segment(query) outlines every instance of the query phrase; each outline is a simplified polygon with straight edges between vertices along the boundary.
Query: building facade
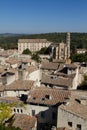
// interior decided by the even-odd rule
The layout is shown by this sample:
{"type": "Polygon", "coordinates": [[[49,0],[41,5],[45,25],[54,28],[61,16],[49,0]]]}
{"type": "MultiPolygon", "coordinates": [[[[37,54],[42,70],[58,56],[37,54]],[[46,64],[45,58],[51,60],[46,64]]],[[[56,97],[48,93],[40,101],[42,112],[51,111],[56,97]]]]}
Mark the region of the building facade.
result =
{"type": "Polygon", "coordinates": [[[67,43],[62,42],[58,44],[59,43],[56,43],[52,44],[51,49],[52,47],[52,56],[51,54],[52,58],[53,59],[60,60],[64,60],[69,59],[70,55],[70,33],[67,33],[66,42],[67,43]]]}
{"type": "MultiPolygon", "coordinates": [[[[58,117],[57,124],[57,128],[64,127],[70,128],[72,130],[72,129],[75,130],[87,130],[87,113],[86,115],[87,111],[87,106],[85,103],[84,105],[80,102],[79,98],[78,100],[74,99],[70,99],[72,100],[67,102],[66,103],[61,105],[60,107],[59,105],[58,112],[58,117]]],[[[85,101],[87,100],[86,98],[85,101]]]]}
{"type": "Polygon", "coordinates": [[[19,39],[18,42],[18,53],[20,53],[21,54],[24,50],[28,48],[31,52],[35,52],[40,50],[41,48],[48,47],[50,46],[52,42],[50,42],[45,39],[19,39]]]}

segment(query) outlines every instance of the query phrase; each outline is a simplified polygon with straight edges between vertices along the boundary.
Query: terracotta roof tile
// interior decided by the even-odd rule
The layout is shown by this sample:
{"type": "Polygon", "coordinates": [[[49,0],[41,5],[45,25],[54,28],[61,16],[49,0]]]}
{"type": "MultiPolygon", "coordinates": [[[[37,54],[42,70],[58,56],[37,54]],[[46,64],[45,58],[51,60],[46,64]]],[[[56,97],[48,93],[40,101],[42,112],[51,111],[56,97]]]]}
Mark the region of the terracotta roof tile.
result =
{"type": "Polygon", "coordinates": [[[50,84],[56,86],[65,87],[63,86],[68,87],[72,87],[72,84],[73,78],[67,77],[56,77],[53,75],[43,75],[41,82],[42,83],[46,84],[50,84]]]}
{"type": "Polygon", "coordinates": [[[57,70],[59,67],[59,63],[47,62],[43,62],[41,68],[44,69],[53,70],[57,70]]]}
{"type": "Polygon", "coordinates": [[[64,101],[64,99],[70,95],[70,91],[66,90],[61,90],[48,88],[44,88],[40,87],[41,88],[37,88],[32,91],[29,96],[27,102],[32,103],[42,104],[49,105],[55,105],[60,103],[64,101]]]}
{"type": "Polygon", "coordinates": [[[13,64],[17,64],[18,63],[18,59],[16,58],[10,57],[10,58],[6,60],[6,62],[12,65],[13,64]]]}
{"type": "Polygon", "coordinates": [[[18,127],[23,130],[29,130],[33,128],[35,128],[37,120],[36,118],[32,116],[32,117],[28,115],[20,114],[15,114],[13,118],[13,121],[12,126],[15,126],[17,128],[18,127]]]}
{"type": "Polygon", "coordinates": [[[29,90],[33,87],[34,81],[28,80],[17,80],[15,81],[11,84],[6,86],[5,90],[29,90]]]}
{"type": "Polygon", "coordinates": [[[26,69],[29,73],[33,73],[31,72],[35,71],[39,69],[37,67],[32,65],[33,66],[30,66],[26,69]]]}

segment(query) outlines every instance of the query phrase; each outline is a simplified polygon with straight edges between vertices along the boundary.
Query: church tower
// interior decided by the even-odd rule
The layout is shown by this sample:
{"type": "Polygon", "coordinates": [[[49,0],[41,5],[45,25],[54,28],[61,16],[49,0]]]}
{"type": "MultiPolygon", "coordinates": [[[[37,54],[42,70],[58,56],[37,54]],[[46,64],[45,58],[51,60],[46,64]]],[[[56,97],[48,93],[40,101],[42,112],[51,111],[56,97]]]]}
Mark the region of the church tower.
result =
{"type": "Polygon", "coordinates": [[[70,56],[70,32],[67,32],[66,42],[67,48],[67,58],[71,57],[70,56]]]}

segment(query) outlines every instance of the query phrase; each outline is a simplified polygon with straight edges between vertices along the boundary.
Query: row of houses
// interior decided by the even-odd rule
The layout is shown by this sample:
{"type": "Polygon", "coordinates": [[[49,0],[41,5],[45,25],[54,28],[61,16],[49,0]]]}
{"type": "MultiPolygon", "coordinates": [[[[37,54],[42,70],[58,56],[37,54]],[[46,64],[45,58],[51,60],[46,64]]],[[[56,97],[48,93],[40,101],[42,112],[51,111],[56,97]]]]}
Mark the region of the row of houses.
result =
{"type": "MultiPolygon", "coordinates": [[[[12,117],[14,121],[13,126],[20,127],[21,129],[30,130],[30,129],[34,130],[39,129],[37,130],[44,129],[51,129],[66,130],[70,129],[75,130],[86,130],[87,128],[87,116],[86,118],[87,112],[87,92],[80,91],[76,90],[78,85],[82,82],[81,80],[83,76],[86,71],[86,67],[84,67],[78,63],[70,64],[61,63],[44,61],[44,62],[40,64],[36,64],[35,62],[30,59],[26,58],[18,57],[12,58],[14,57],[9,57],[5,59],[4,65],[0,64],[0,102],[10,103],[15,102],[17,102],[17,105],[13,107],[13,117],[12,117]],[[23,107],[20,103],[24,103],[23,107]]],[[[9,121],[7,124],[10,123],[9,121]]]]}
{"type": "MultiPolygon", "coordinates": [[[[36,120],[37,128],[40,129],[45,129],[46,126],[48,126],[50,130],[54,125],[57,129],[58,128],[64,127],[71,128],[74,130],[77,128],[80,130],[86,130],[87,126],[87,92],[77,91],[78,90],[74,91],[60,89],[50,88],[42,86],[39,87],[33,86],[33,82],[31,81],[21,81],[19,80],[12,83],[12,84],[0,87],[1,88],[0,91],[1,93],[0,102],[10,103],[15,102],[17,102],[17,104],[18,105],[14,106],[13,111],[14,114],[21,114],[21,116],[24,115],[32,117],[36,117],[37,121],[36,120]],[[23,106],[19,105],[22,101],[24,104],[23,106]]],[[[21,121],[20,126],[22,122],[21,121]]]]}

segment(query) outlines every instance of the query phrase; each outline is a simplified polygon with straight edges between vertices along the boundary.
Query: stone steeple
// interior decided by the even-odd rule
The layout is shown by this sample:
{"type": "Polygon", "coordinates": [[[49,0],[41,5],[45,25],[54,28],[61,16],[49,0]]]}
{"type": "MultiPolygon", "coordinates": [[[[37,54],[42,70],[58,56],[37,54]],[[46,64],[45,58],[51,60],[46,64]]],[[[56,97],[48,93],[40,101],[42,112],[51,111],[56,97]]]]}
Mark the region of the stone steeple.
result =
{"type": "Polygon", "coordinates": [[[67,32],[66,42],[67,46],[67,58],[71,57],[70,56],[70,32],[67,32]]]}

